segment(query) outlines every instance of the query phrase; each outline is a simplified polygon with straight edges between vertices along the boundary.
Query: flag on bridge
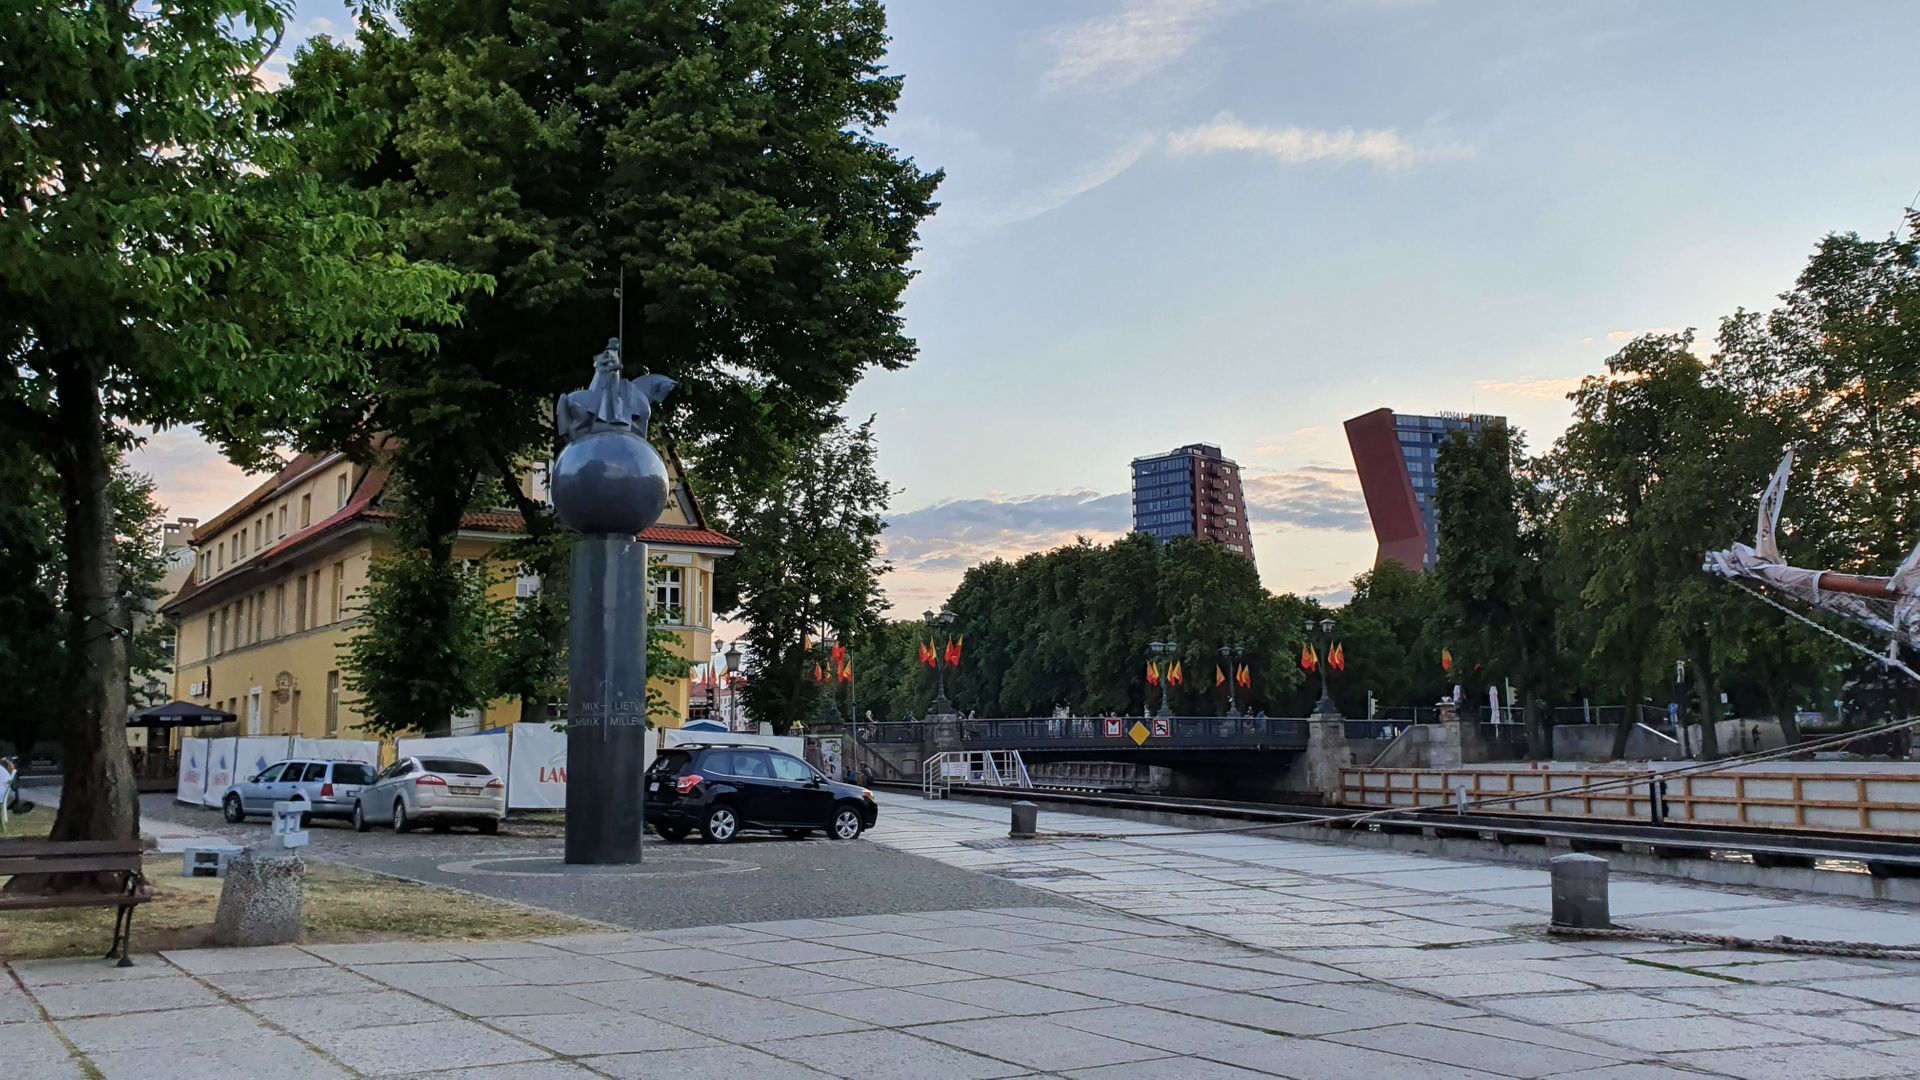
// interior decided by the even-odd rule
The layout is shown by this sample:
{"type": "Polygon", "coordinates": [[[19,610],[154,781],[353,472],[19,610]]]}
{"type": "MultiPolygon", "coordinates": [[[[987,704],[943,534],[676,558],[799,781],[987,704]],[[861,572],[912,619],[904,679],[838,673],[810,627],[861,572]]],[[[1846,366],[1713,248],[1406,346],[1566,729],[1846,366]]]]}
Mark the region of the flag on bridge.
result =
{"type": "Polygon", "coordinates": [[[950,638],[944,650],[942,660],[950,667],[957,667],[960,659],[960,645],[958,639],[950,638]]]}
{"type": "Polygon", "coordinates": [[[1441,665],[1444,673],[1450,673],[1453,663],[1453,658],[1450,649],[1443,648],[1440,659],[1441,665]]]}
{"type": "Polygon", "coordinates": [[[822,682],[826,681],[822,666],[819,662],[815,662],[813,669],[813,679],[817,682],[822,682]]]}
{"type": "Polygon", "coordinates": [[[1251,689],[1251,682],[1250,667],[1244,664],[1239,666],[1236,676],[1237,683],[1240,688],[1247,689],[1251,689]]]}
{"type": "Polygon", "coordinates": [[[1317,652],[1311,644],[1305,644],[1303,648],[1300,664],[1303,670],[1310,672],[1317,671],[1319,659],[1317,652]]]}
{"type": "Polygon", "coordinates": [[[850,683],[853,679],[851,668],[850,660],[843,658],[840,663],[838,677],[840,682],[845,683],[850,683]]]}
{"type": "Polygon", "coordinates": [[[1217,687],[1225,684],[1226,677],[1221,667],[1216,664],[1216,675],[1215,686],[1217,687]]]}
{"type": "Polygon", "coordinates": [[[1151,660],[1147,664],[1147,671],[1146,678],[1148,686],[1158,686],[1160,681],[1159,671],[1157,666],[1151,660]]]}
{"type": "Polygon", "coordinates": [[[847,655],[847,651],[842,643],[835,642],[831,648],[830,655],[833,662],[836,666],[840,665],[847,655]]]}
{"type": "Polygon", "coordinates": [[[1171,685],[1176,686],[1182,686],[1184,682],[1183,670],[1181,662],[1176,660],[1170,669],[1168,675],[1168,680],[1171,685]]]}
{"type": "Polygon", "coordinates": [[[919,652],[920,662],[931,668],[937,667],[937,655],[931,640],[921,644],[919,652]]]}
{"type": "Polygon", "coordinates": [[[1328,663],[1331,670],[1335,672],[1345,672],[1344,645],[1337,642],[1332,648],[1328,656],[1328,663]]]}

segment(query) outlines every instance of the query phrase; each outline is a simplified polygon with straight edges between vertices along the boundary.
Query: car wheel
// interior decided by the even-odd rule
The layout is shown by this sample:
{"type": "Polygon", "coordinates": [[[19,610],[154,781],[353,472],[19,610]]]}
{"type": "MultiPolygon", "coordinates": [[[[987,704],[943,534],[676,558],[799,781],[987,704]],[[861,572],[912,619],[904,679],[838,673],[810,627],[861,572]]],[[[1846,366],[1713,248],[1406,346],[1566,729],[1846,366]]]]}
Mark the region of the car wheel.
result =
{"type": "Polygon", "coordinates": [[[656,831],[665,841],[677,843],[685,841],[690,833],[690,829],[687,825],[675,824],[661,824],[655,826],[656,831]]]}
{"type": "Polygon", "coordinates": [[[351,822],[355,832],[369,832],[371,827],[365,818],[362,806],[357,800],[352,809],[351,822]]]}
{"type": "Polygon", "coordinates": [[[733,808],[725,805],[717,805],[710,809],[701,827],[702,835],[707,842],[724,843],[732,841],[738,834],[739,820],[733,808]]]}
{"type": "Polygon", "coordinates": [[[803,840],[810,836],[812,830],[801,828],[782,829],[783,835],[790,839],[799,840],[803,840]]]}
{"type": "Polygon", "coordinates": [[[395,833],[405,833],[410,831],[412,826],[409,820],[403,799],[395,799],[392,822],[395,833]]]}
{"type": "Polygon", "coordinates": [[[223,813],[225,820],[229,823],[242,823],[245,819],[245,814],[241,798],[236,794],[228,794],[223,803],[223,813]]]}
{"type": "Polygon", "coordinates": [[[859,812],[852,805],[843,805],[837,808],[828,828],[828,835],[834,839],[843,841],[857,839],[863,830],[859,812]]]}
{"type": "Polygon", "coordinates": [[[500,820],[488,818],[477,822],[478,831],[484,835],[495,835],[499,832],[500,820]]]}

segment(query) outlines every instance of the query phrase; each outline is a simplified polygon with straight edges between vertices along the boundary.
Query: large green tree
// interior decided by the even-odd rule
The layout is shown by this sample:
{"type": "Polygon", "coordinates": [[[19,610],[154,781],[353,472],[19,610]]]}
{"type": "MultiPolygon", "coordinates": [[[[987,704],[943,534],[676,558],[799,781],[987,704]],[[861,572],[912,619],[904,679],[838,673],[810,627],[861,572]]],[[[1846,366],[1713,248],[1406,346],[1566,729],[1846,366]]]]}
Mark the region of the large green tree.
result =
{"type": "Polygon", "coordinates": [[[841,425],[806,440],[785,455],[780,483],[736,504],[734,529],[743,546],[733,558],[743,590],[739,616],[746,622],[747,682],[743,700],[752,714],[782,730],[816,715],[820,686],[810,681],[812,663],[820,658],[813,644],[830,636],[854,649],[874,631],[885,606],[878,580],[885,567],[878,548],[889,490],[876,471],[877,449],[871,420],[856,427],[841,425]]]}
{"type": "Polygon", "coordinates": [[[101,1],[6,5],[0,15],[0,309],[0,429],[49,461],[60,476],[65,566],[65,792],[51,835],[57,839],[134,839],[138,800],[124,747],[130,614],[116,553],[112,489],[114,452],[141,427],[194,423],[237,463],[257,464],[325,405],[324,394],[353,383],[367,349],[431,346],[409,328],[452,320],[454,276],[396,258],[360,204],[338,198],[293,164],[271,101],[253,76],[281,31],[289,5],[273,0],[183,0],[159,6],[101,1]]]}
{"type": "Polygon", "coordinates": [[[1436,465],[1439,550],[1436,586],[1450,617],[1450,639],[1461,642],[1484,678],[1492,682],[1511,681],[1520,692],[1531,755],[1551,757],[1551,733],[1541,708],[1543,696],[1553,691],[1555,657],[1551,649],[1554,607],[1547,591],[1545,500],[1519,435],[1501,422],[1473,434],[1458,431],[1443,445],[1436,465]]]}
{"type": "MultiPolygon", "coordinates": [[[[939,180],[878,140],[900,94],[900,77],[884,73],[885,17],[878,0],[670,0],[656,4],[615,0],[399,0],[363,22],[352,46],[320,40],[301,53],[285,96],[302,126],[304,150],[327,177],[374,194],[411,253],[484,275],[496,286],[463,297],[468,316],[430,359],[403,352],[378,358],[371,382],[339,394],[331,437],[344,446],[388,445],[410,492],[430,572],[447,577],[459,518],[492,490],[520,511],[535,539],[527,569],[557,579],[565,546],[537,543],[556,528],[548,507],[521,492],[519,472],[552,452],[551,401],[581,383],[608,336],[623,335],[630,374],[649,368],[681,383],[653,430],[682,448],[721,527],[747,526],[768,494],[786,484],[793,451],[828,428],[850,389],[867,371],[900,369],[915,353],[897,314],[918,227],[939,180]]],[[[750,560],[730,560],[717,596],[724,611],[741,592],[774,593],[781,583],[749,580],[750,560]]],[[[432,625],[450,613],[423,607],[393,616],[432,625]]],[[[558,625],[549,619],[539,629],[558,647],[558,625]]]]}

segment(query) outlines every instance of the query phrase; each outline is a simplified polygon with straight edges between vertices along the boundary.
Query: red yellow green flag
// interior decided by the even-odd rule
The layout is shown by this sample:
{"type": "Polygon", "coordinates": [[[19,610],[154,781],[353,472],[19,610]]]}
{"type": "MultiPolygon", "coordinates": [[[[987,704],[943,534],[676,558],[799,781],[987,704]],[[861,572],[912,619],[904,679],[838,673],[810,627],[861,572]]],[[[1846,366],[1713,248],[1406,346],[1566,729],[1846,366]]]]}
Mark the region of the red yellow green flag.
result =
{"type": "Polygon", "coordinates": [[[1176,686],[1181,686],[1184,682],[1183,669],[1180,661],[1176,661],[1172,666],[1169,672],[1168,677],[1170,684],[1176,686]]]}
{"type": "Polygon", "coordinates": [[[1318,662],[1318,653],[1310,644],[1306,644],[1303,648],[1300,664],[1303,670],[1310,672],[1317,670],[1318,662]]]}
{"type": "Polygon", "coordinates": [[[1146,681],[1149,686],[1158,686],[1160,679],[1158,667],[1153,662],[1149,661],[1147,667],[1146,681]]]}

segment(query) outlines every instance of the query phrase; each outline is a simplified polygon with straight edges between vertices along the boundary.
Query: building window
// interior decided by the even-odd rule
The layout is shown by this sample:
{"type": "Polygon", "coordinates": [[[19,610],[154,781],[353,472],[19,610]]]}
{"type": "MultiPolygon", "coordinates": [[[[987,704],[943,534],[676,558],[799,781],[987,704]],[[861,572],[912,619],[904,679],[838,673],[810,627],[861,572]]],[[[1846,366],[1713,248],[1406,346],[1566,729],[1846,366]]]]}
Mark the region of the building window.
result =
{"type": "Polygon", "coordinates": [[[311,494],[306,494],[301,496],[301,504],[300,527],[304,529],[311,525],[311,494]]]}
{"type": "Polygon", "coordinates": [[[249,613],[246,598],[242,599],[232,606],[235,613],[234,640],[234,648],[239,648],[247,644],[247,629],[249,621],[249,613]]]}
{"type": "Polygon", "coordinates": [[[275,587],[274,632],[276,637],[284,635],[286,631],[286,587],[284,583],[275,587]]]}
{"type": "Polygon", "coordinates": [[[296,611],[295,632],[307,630],[308,597],[309,578],[304,574],[298,578],[296,589],[296,611]]]}
{"type": "Polygon", "coordinates": [[[218,641],[220,654],[228,651],[229,633],[229,611],[224,607],[219,610],[219,630],[218,641]]]}
{"type": "Polygon", "coordinates": [[[311,616],[311,625],[317,627],[322,625],[320,617],[321,613],[322,594],[321,589],[322,582],[321,571],[315,570],[312,575],[311,598],[312,607],[311,616]]]}
{"type": "Polygon", "coordinates": [[[215,655],[216,629],[216,619],[213,613],[209,612],[206,617],[206,640],[205,657],[210,658],[215,655]]]}
{"type": "Polygon", "coordinates": [[[346,473],[342,473],[337,479],[337,508],[342,508],[346,506],[349,492],[348,477],[346,473]]]}
{"type": "Polygon", "coordinates": [[[216,572],[223,571],[225,566],[226,556],[226,548],[224,544],[216,545],[215,553],[216,561],[215,568],[216,572]]]}
{"type": "Polygon", "coordinates": [[[344,562],[336,562],[333,567],[333,585],[331,603],[332,622],[340,622],[344,596],[344,562]]]}
{"type": "Polygon", "coordinates": [[[253,633],[255,640],[263,640],[265,636],[265,614],[267,594],[263,589],[254,599],[254,626],[253,633]]]}
{"type": "Polygon", "coordinates": [[[278,508],[278,537],[283,538],[287,535],[288,529],[288,509],[284,504],[278,508]]]}
{"type": "Polygon", "coordinates": [[[531,575],[520,575],[516,578],[515,589],[516,599],[527,599],[537,596],[541,590],[541,579],[538,574],[531,575]]]}
{"type": "Polygon", "coordinates": [[[658,569],[653,585],[653,609],[664,614],[681,607],[682,571],[675,566],[658,569]]]}
{"type": "Polygon", "coordinates": [[[340,675],[337,670],[328,672],[327,681],[327,694],[325,724],[325,735],[330,738],[337,736],[339,716],[340,675]]]}

